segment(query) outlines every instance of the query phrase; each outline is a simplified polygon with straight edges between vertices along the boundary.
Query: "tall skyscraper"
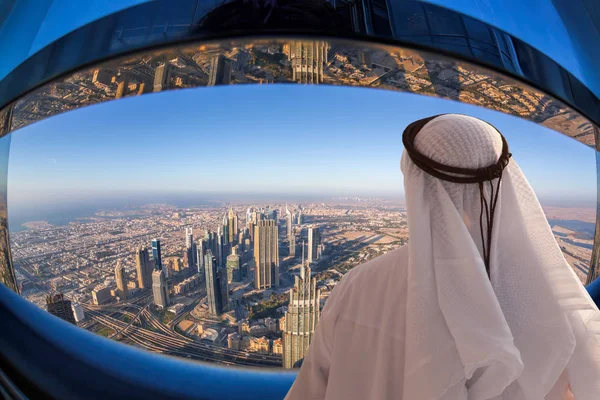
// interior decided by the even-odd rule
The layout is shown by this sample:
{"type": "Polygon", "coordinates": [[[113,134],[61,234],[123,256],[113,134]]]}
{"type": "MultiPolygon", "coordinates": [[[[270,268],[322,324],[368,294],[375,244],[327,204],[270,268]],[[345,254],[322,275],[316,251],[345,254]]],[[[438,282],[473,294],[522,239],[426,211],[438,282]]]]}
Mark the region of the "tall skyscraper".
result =
{"type": "Polygon", "coordinates": [[[216,256],[217,264],[219,267],[224,265],[224,255],[228,253],[227,252],[225,248],[226,244],[225,243],[225,236],[222,231],[220,227],[217,232],[217,251],[216,256]]]}
{"type": "Polygon", "coordinates": [[[229,236],[228,241],[231,243],[237,242],[238,236],[238,217],[236,213],[230,208],[227,218],[228,224],[228,234],[229,236]]]}
{"type": "Polygon", "coordinates": [[[258,289],[265,289],[279,286],[279,269],[278,234],[278,228],[274,220],[262,220],[257,222],[255,229],[254,254],[255,264],[255,287],[258,289]]]}
{"type": "Polygon", "coordinates": [[[308,41],[299,41],[290,42],[290,53],[289,58],[292,68],[292,79],[300,83],[310,83],[317,84],[323,82],[324,72],[324,67],[327,63],[327,54],[329,50],[329,45],[327,42],[314,40],[308,41]]]}
{"type": "Polygon", "coordinates": [[[236,254],[232,254],[227,257],[226,269],[227,267],[227,282],[241,282],[240,256],[236,254]]]}
{"type": "Polygon", "coordinates": [[[190,226],[190,228],[186,228],[186,247],[187,259],[188,263],[187,267],[192,268],[196,266],[197,261],[196,256],[197,258],[196,249],[196,245],[193,239],[193,230],[190,226]]]}
{"type": "Polygon", "coordinates": [[[296,276],[294,286],[289,292],[290,297],[289,300],[288,310],[285,314],[285,325],[283,331],[283,368],[295,368],[304,358],[308,350],[309,345],[313,337],[320,315],[320,290],[316,288],[316,278],[311,278],[311,269],[303,265],[300,271],[300,277],[296,276]]]}
{"type": "Polygon", "coordinates": [[[231,79],[231,61],[222,55],[217,55],[211,59],[211,63],[208,80],[208,86],[222,85],[229,84],[231,79]]]}
{"type": "Polygon", "coordinates": [[[202,239],[197,241],[196,250],[197,272],[201,274],[202,276],[204,273],[204,256],[208,248],[208,242],[206,239],[202,239]]]}
{"type": "Polygon", "coordinates": [[[304,222],[303,221],[302,209],[300,209],[298,210],[297,219],[297,224],[300,225],[304,222]]]}
{"type": "Polygon", "coordinates": [[[210,250],[208,250],[205,256],[206,285],[208,308],[211,315],[219,315],[226,309],[228,301],[227,284],[227,273],[225,268],[218,268],[217,266],[216,259],[210,250]]]}
{"type": "Polygon", "coordinates": [[[46,307],[48,312],[64,320],[73,324],[76,324],[71,302],[70,300],[65,299],[62,293],[46,296],[46,307]]]}
{"type": "Polygon", "coordinates": [[[119,259],[115,268],[115,279],[117,287],[117,293],[121,301],[127,300],[128,296],[128,290],[126,277],[125,268],[121,263],[119,259]]]}
{"type": "Polygon", "coordinates": [[[153,269],[149,259],[149,256],[147,248],[140,246],[136,249],[136,268],[138,280],[138,284],[139,288],[144,289],[150,288],[152,284],[152,271],[153,269]]]}
{"type": "Polygon", "coordinates": [[[289,239],[289,254],[291,257],[295,257],[296,253],[296,241],[295,236],[293,233],[288,237],[289,239]]]}
{"type": "Polygon", "coordinates": [[[229,243],[229,223],[227,214],[226,213],[223,217],[221,231],[217,233],[219,233],[223,235],[222,244],[225,245],[229,243]]]}
{"type": "Polygon", "coordinates": [[[292,214],[289,210],[287,204],[286,205],[286,223],[288,240],[291,235],[292,235],[293,231],[293,225],[292,214]]]}
{"type": "Polygon", "coordinates": [[[320,233],[317,227],[308,227],[308,262],[311,263],[316,261],[320,256],[320,250],[321,238],[320,233]]]}
{"type": "Polygon", "coordinates": [[[159,92],[168,88],[169,85],[170,73],[169,63],[164,63],[156,68],[155,72],[153,90],[155,92],[159,92]]]}
{"type": "Polygon", "coordinates": [[[165,276],[163,270],[156,270],[156,268],[152,274],[153,285],[152,283],[153,297],[155,305],[161,308],[166,308],[170,303],[168,288],[165,276]]]}
{"type": "Polygon", "coordinates": [[[153,239],[152,242],[152,252],[154,263],[154,270],[159,270],[159,271],[163,269],[162,267],[161,248],[159,239],[153,239]]]}

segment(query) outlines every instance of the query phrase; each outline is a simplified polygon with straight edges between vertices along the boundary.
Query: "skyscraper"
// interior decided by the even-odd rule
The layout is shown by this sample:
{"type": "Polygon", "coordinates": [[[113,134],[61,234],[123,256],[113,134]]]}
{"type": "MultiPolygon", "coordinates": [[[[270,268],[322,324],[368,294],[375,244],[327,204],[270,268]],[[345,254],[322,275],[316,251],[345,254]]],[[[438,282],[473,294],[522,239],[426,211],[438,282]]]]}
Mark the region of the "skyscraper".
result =
{"type": "Polygon", "coordinates": [[[228,221],[228,233],[229,237],[228,240],[231,244],[232,243],[236,242],[238,238],[238,218],[237,214],[233,211],[231,207],[230,208],[227,219],[228,221]]]}
{"type": "Polygon", "coordinates": [[[289,254],[291,257],[295,257],[296,253],[296,241],[295,236],[293,233],[288,237],[289,239],[289,254]]]}
{"type": "Polygon", "coordinates": [[[217,55],[212,58],[210,68],[208,80],[208,86],[222,85],[230,83],[231,75],[231,61],[222,55],[217,55]]]}
{"type": "Polygon", "coordinates": [[[324,72],[324,67],[327,62],[327,54],[329,50],[329,45],[327,42],[314,40],[308,41],[301,41],[290,42],[290,52],[289,59],[291,63],[292,71],[292,79],[300,83],[310,83],[317,84],[323,82],[324,72]]]}
{"type": "Polygon", "coordinates": [[[159,92],[168,88],[168,85],[170,77],[170,69],[168,63],[164,63],[156,68],[155,72],[153,90],[155,92],[159,92]]]}
{"type": "Polygon", "coordinates": [[[217,268],[216,259],[210,250],[208,250],[205,256],[206,285],[208,308],[211,315],[220,315],[226,308],[228,300],[227,285],[227,277],[226,268],[217,268]]]}
{"type": "Polygon", "coordinates": [[[220,227],[217,232],[217,249],[216,258],[217,264],[219,267],[224,265],[224,254],[228,254],[225,248],[226,244],[225,243],[225,239],[226,235],[224,235],[220,227]]]}
{"type": "Polygon", "coordinates": [[[128,296],[128,290],[126,277],[125,268],[121,263],[119,259],[115,268],[115,279],[117,287],[117,293],[121,301],[127,300],[128,296]]]}
{"type": "Polygon", "coordinates": [[[194,268],[196,265],[197,260],[196,249],[195,250],[196,245],[193,239],[193,230],[190,226],[190,228],[186,228],[186,247],[187,259],[188,263],[187,267],[194,268]]]}
{"type": "Polygon", "coordinates": [[[226,213],[223,217],[221,230],[219,233],[223,235],[222,244],[225,245],[229,243],[229,223],[228,216],[226,213]]]}
{"type": "Polygon", "coordinates": [[[168,288],[165,276],[163,270],[156,270],[156,268],[152,274],[153,285],[152,283],[154,304],[161,308],[166,308],[170,303],[168,288]]]}
{"type": "Polygon", "coordinates": [[[159,239],[153,239],[152,242],[152,252],[154,263],[154,270],[159,270],[159,271],[163,269],[162,267],[161,248],[159,239]]]}
{"type": "Polygon", "coordinates": [[[274,220],[262,220],[257,222],[255,229],[254,254],[255,264],[255,287],[258,289],[265,289],[279,286],[279,269],[278,236],[278,228],[274,220]]]}
{"type": "Polygon", "coordinates": [[[202,239],[197,241],[196,249],[196,253],[197,271],[199,273],[202,275],[204,274],[204,256],[208,248],[208,242],[206,239],[202,239]]]}
{"type": "Polygon", "coordinates": [[[64,298],[64,296],[61,292],[57,294],[46,296],[46,306],[49,313],[54,315],[64,320],[73,324],[76,324],[75,318],[73,313],[71,301],[64,298]]]}
{"type": "Polygon", "coordinates": [[[286,205],[286,223],[288,240],[291,235],[292,235],[293,231],[292,232],[293,227],[292,214],[289,210],[287,204],[286,205]]]}
{"type": "Polygon", "coordinates": [[[285,324],[283,332],[283,368],[292,368],[298,365],[302,361],[306,354],[310,343],[313,337],[320,315],[320,290],[316,288],[316,278],[311,278],[311,269],[303,265],[300,271],[300,277],[296,276],[294,286],[289,292],[290,297],[289,301],[288,310],[285,314],[285,324]]]}
{"type": "Polygon", "coordinates": [[[297,215],[297,224],[300,225],[304,222],[303,221],[302,209],[299,209],[297,215]]]}
{"type": "Polygon", "coordinates": [[[139,288],[144,289],[150,288],[152,284],[152,266],[150,262],[147,248],[139,246],[136,251],[136,268],[138,280],[138,284],[139,288]]]}
{"type": "Polygon", "coordinates": [[[320,250],[321,238],[320,233],[317,227],[308,227],[308,262],[310,263],[314,262],[319,258],[320,254],[320,250]]]}
{"type": "Polygon", "coordinates": [[[240,256],[236,254],[232,254],[227,257],[226,267],[227,269],[227,282],[241,282],[240,256]]]}

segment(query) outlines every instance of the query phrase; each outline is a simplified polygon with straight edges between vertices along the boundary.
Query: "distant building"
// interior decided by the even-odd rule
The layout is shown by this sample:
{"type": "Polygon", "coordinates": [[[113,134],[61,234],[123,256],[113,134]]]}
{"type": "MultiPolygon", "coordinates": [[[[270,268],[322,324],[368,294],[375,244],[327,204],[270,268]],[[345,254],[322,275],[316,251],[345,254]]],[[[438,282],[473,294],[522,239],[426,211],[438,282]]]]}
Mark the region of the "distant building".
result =
{"type": "Polygon", "coordinates": [[[302,211],[303,210],[299,209],[297,215],[297,224],[300,225],[303,223],[303,218],[302,211]]]}
{"type": "Polygon", "coordinates": [[[196,257],[197,256],[196,251],[196,245],[193,239],[193,230],[190,226],[190,228],[186,228],[186,245],[187,263],[187,267],[191,268],[195,267],[197,262],[196,257]]]}
{"type": "Polygon", "coordinates": [[[164,63],[157,67],[155,71],[153,90],[155,92],[159,92],[163,90],[168,89],[169,85],[170,73],[170,68],[168,63],[164,63]]]}
{"type": "Polygon", "coordinates": [[[109,287],[103,286],[99,286],[95,288],[94,288],[92,292],[92,298],[93,304],[97,305],[101,305],[107,303],[111,298],[111,290],[109,287]]]}
{"type": "Polygon", "coordinates": [[[127,300],[128,296],[128,290],[126,276],[125,268],[119,259],[115,268],[115,280],[117,287],[117,293],[121,301],[127,300]]]}
{"type": "Polygon", "coordinates": [[[152,275],[153,279],[153,286],[152,284],[153,292],[154,304],[159,307],[164,309],[170,304],[169,293],[167,284],[165,276],[163,270],[155,270],[152,275]]]}
{"type": "Polygon", "coordinates": [[[285,315],[283,334],[283,368],[294,368],[303,360],[307,352],[320,316],[320,291],[316,287],[316,279],[311,277],[311,268],[302,265],[300,272],[300,276],[296,276],[294,286],[289,292],[290,297],[288,309],[285,315]]]}
{"type": "Polygon", "coordinates": [[[286,205],[286,221],[287,235],[288,239],[293,233],[293,223],[292,214],[289,210],[287,204],[286,205]]]}
{"type": "Polygon", "coordinates": [[[311,263],[315,262],[319,258],[321,250],[320,251],[321,238],[319,230],[317,227],[308,227],[308,262],[311,263]]]}
{"type": "Polygon", "coordinates": [[[165,261],[165,263],[170,270],[172,271],[179,272],[183,269],[184,265],[181,259],[181,258],[174,256],[176,257],[168,257],[165,261]]]}
{"type": "Polygon", "coordinates": [[[152,241],[152,254],[154,262],[154,270],[162,270],[161,246],[159,239],[155,239],[153,240],[152,241]]]}
{"type": "Polygon", "coordinates": [[[72,309],[76,323],[78,323],[84,320],[85,316],[84,311],[80,303],[74,302],[72,304],[72,309]]]}
{"type": "Polygon", "coordinates": [[[232,254],[227,257],[226,269],[227,267],[227,278],[228,282],[240,282],[242,279],[241,275],[240,262],[240,256],[236,254],[232,254]]]}
{"type": "MultiPolygon", "coordinates": [[[[227,236],[226,232],[224,233],[223,234],[223,229],[220,227],[217,232],[217,252],[215,255],[217,263],[217,267],[218,265],[220,267],[224,265],[224,254],[227,254],[225,247],[226,245],[227,236]]],[[[222,227],[226,229],[226,226],[222,227]]]]}
{"type": "Polygon", "coordinates": [[[279,259],[278,236],[278,228],[274,220],[262,220],[257,222],[255,229],[254,254],[255,264],[255,287],[258,289],[265,289],[279,286],[279,259]]]}
{"type": "Polygon", "coordinates": [[[289,241],[289,254],[291,257],[295,257],[296,255],[296,241],[295,236],[293,233],[288,237],[289,241]]]}
{"type": "Polygon", "coordinates": [[[230,333],[227,338],[227,345],[229,349],[237,350],[241,350],[241,336],[237,333],[233,332],[235,333],[230,333]]]}
{"type": "Polygon", "coordinates": [[[179,315],[185,308],[186,307],[182,304],[178,303],[168,308],[168,311],[176,315],[179,315]]]}
{"type": "Polygon", "coordinates": [[[250,351],[256,352],[260,354],[269,354],[270,352],[270,343],[269,339],[263,336],[264,337],[251,337],[250,340],[250,351]]]}
{"type": "Polygon", "coordinates": [[[290,43],[289,58],[292,69],[292,79],[299,83],[308,83],[317,84],[323,82],[324,74],[324,68],[327,62],[327,54],[329,50],[329,46],[328,42],[315,40],[305,41],[300,40],[290,43]]]}
{"type": "Polygon", "coordinates": [[[230,207],[227,218],[228,228],[228,242],[231,243],[237,243],[239,230],[238,227],[238,218],[237,214],[233,211],[231,207],[230,207]]]}
{"type": "Polygon", "coordinates": [[[268,317],[264,319],[264,324],[268,332],[272,333],[277,331],[278,329],[278,325],[276,320],[270,317],[268,317]]]}
{"type": "Polygon", "coordinates": [[[210,68],[208,80],[208,86],[222,85],[229,84],[231,79],[231,61],[222,55],[217,55],[212,58],[210,68]]]}
{"type": "Polygon", "coordinates": [[[192,276],[175,285],[173,289],[175,294],[185,294],[192,290],[197,288],[200,284],[201,280],[200,274],[196,274],[192,276]]]}
{"type": "Polygon", "coordinates": [[[205,256],[205,267],[206,277],[205,277],[207,296],[208,307],[210,315],[219,315],[225,311],[228,301],[226,268],[217,268],[216,259],[209,250],[205,256]]]}
{"type": "Polygon", "coordinates": [[[206,251],[208,247],[208,242],[206,239],[202,239],[197,241],[196,248],[196,254],[197,272],[202,276],[204,276],[204,257],[206,253],[206,251]]]}
{"type": "Polygon", "coordinates": [[[285,326],[286,322],[285,315],[278,320],[278,325],[279,331],[283,331],[282,332],[285,330],[285,326]]]}
{"type": "Polygon", "coordinates": [[[276,355],[283,355],[283,343],[282,339],[278,338],[279,339],[273,340],[272,347],[272,353],[276,355]]]}
{"type": "Polygon", "coordinates": [[[146,247],[139,246],[136,251],[136,267],[138,282],[138,287],[141,289],[147,289],[151,287],[152,283],[152,264],[150,263],[148,251],[146,247]]]}
{"type": "Polygon", "coordinates": [[[112,74],[106,70],[99,69],[95,69],[93,73],[92,79],[92,83],[100,87],[104,87],[111,84],[112,74]]]}
{"type": "Polygon", "coordinates": [[[238,323],[238,332],[241,336],[250,332],[250,324],[248,320],[243,320],[239,322],[238,323]]]}
{"type": "Polygon", "coordinates": [[[76,324],[76,322],[72,308],[72,305],[70,300],[65,299],[63,293],[58,294],[50,295],[46,297],[46,307],[48,312],[64,320],[73,324],[76,324]]]}

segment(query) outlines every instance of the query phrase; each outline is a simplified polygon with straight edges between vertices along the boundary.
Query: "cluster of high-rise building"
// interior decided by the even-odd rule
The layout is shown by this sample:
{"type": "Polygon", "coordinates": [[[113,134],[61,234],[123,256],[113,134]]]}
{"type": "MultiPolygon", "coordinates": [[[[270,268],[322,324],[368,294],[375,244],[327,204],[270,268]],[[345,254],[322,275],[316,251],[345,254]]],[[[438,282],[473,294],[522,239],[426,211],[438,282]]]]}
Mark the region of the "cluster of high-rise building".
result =
{"type": "MultiPolygon", "coordinates": [[[[195,240],[192,227],[186,228],[184,262],[177,256],[163,258],[160,239],[152,239],[151,250],[143,246],[137,247],[135,256],[137,280],[128,284],[125,268],[119,260],[115,268],[116,289],[112,291],[106,286],[97,286],[92,293],[94,304],[104,304],[114,296],[123,301],[131,297],[130,287],[136,287],[143,290],[152,288],[153,300],[156,306],[166,309],[171,305],[168,282],[169,274],[186,268],[196,270],[195,274],[174,285],[172,291],[174,295],[186,294],[205,282],[208,311],[213,317],[229,310],[229,284],[243,281],[250,272],[250,264],[254,267],[254,288],[259,289],[279,288],[280,284],[279,223],[279,209],[261,208],[249,208],[246,213],[245,228],[241,228],[237,214],[231,208],[223,217],[216,231],[207,230],[201,239],[195,240]]],[[[323,248],[319,228],[310,225],[307,230],[308,245],[302,244],[302,263],[299,276],[296,276],[294,286],[289,293],[289,304],[284,316],[278,322],[270,317],[251,324],[241,323],[240,332],[228,336],[229,347],[265,353],[282,354],[284,367],[289,368],[296,366],[304,358],[320,315],[320,294],[308,265],[320,259],[323,248]],[[271,334],[281,331],[282,339],[273,339],[271,334]],[[308,250],[305,263],[305,246],[308,250]]],[[[286,204],[284,221],[290,256],[296,257],[296,227],[303,223],[301,207],[292,213],[286,204]]],[[[70,314],[64,310],[71,310],[70,301],[62,299],[48,299],[48,309],[65,319],[75,321],[72,310],[70,314]]]]}

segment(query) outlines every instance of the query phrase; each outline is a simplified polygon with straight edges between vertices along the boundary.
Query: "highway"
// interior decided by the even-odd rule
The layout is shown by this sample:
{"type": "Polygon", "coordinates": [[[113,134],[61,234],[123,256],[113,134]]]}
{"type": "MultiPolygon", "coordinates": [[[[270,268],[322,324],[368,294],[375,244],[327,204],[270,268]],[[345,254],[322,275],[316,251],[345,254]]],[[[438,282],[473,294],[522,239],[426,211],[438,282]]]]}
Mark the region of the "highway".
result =
{"type": "Polygon", "coordinates": [[[156,319],[148,309],[143,306],[137,315],[144,317],[144,321],[159,332],[155,332],[132,324],[133,319],[128,323],[124,322],[88,305],[82,304],[87,316],[94,321],[115,330],[133,342],[149,350],[162,353],[225,364],[272,367],[282,367],[282,360],[281,356],[262,355],[233,350],[207,343],[195,341],[171,330],[156,319]]]}

